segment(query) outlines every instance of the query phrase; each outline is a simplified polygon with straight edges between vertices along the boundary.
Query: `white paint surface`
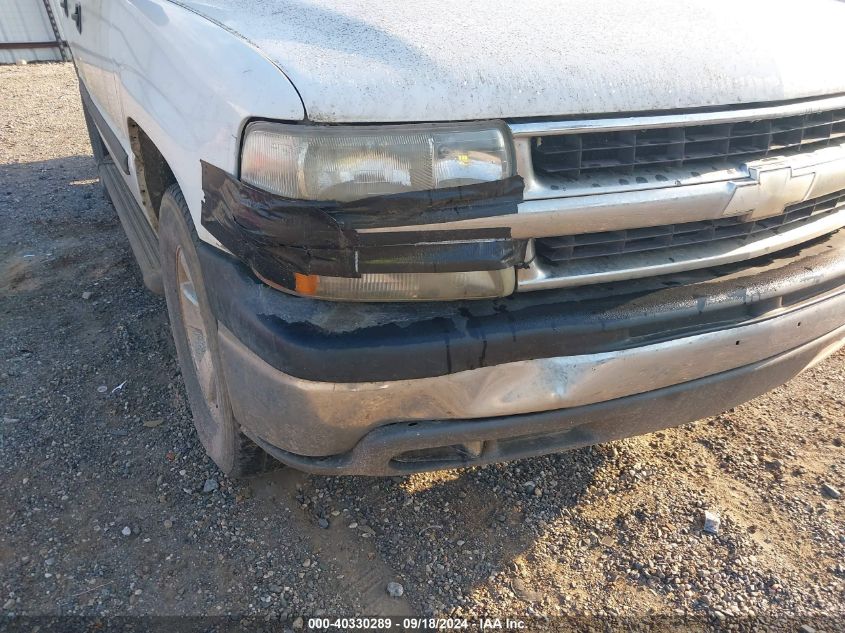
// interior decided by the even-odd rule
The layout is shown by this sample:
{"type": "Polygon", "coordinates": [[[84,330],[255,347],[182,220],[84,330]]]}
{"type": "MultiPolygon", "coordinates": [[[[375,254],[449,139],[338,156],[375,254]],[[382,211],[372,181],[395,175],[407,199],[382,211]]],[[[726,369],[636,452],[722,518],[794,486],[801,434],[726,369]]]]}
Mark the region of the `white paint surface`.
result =
{"type": "Polygon", "coordinates": [[[302,96],[309,119],[329,122],[455,120],[641,111],[774,101],[845,92],[845,74],[841,67],[845,3],[829,0],[460,0],[173,0],[219,22],[257,45],[288,75],[302,96]]]}
{"type": "Polygon", "coordinates": [[[81,77],[105,120],[131,159],[126,181],[138,201],[142,202],[129,135],[129,120],[133,121],[146,133],[170,165],[190,209],[200,238],[213,244],[217,242],[202,226],[199,219],[203,195],[201,183],[201,159],[232,173],[237,173],[242,126],[252,117],[299,121],[304,114],[298,94],[276,66],[248,43],[191,11],[164,0],[86,0],[82,34],[70,26],[69,18],[61,16],[81,77]]]}

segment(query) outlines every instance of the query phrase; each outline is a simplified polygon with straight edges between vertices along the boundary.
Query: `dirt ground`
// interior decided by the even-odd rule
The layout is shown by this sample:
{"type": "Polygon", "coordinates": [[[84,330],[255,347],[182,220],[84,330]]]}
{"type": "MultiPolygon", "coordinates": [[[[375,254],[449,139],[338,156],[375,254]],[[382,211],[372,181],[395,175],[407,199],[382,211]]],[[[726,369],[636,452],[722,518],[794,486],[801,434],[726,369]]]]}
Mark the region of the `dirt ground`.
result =
{"type": "Polygon", "coordinates": [[[705,629],[735,624],[845,631],[845,498],[832,498],[845,488],[845,357],[841,352],[768,395],[716,417],[660,433],[561,455],[474,469],[388,479],[316,477],[283,469],[251,480],[232,482],[218,473],[194,436],[162,299],[145,291],[116,215],[99,184],[84,127],[73,68],[63,63],[0,68],[0,525],[0,628],[13,616],[231,615],[298,628],[300,616],[399,614],[552,618],[564,614],[583,624],[617,616],[632,624],[651,616],[705,629]],[[722,523],[716,536],[703,532],[703,511],[717,512],[722,523]],[[403,596],[391,597],[385,587],[393,581],[402,585],[403,596]]]}

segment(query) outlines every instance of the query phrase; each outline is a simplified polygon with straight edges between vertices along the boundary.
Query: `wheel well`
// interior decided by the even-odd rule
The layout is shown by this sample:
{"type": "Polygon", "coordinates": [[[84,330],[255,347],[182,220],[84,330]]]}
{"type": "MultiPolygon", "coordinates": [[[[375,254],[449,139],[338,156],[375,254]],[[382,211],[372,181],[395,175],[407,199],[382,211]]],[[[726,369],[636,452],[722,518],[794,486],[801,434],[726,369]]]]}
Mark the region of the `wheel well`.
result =
{"type": "Polygon", "coordinates": [[[129,118],[128,124],[130,141],[135,160],[136,172],[140,193],[148,215],[157,229],[160,204],[164,193],[168,187],[177,182],[169,165],[159,150],[142,128],[129,118]]]}

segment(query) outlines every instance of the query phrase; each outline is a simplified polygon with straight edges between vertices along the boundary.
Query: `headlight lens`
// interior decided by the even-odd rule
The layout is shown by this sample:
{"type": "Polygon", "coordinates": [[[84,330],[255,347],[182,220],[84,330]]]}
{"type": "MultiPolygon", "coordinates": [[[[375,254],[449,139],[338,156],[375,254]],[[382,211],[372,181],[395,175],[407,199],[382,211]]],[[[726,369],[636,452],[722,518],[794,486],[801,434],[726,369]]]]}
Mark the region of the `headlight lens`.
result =
{"type": "Polygon", "coordinates": [[[241,170],[242,180],[262,189],[293,199],[348,201],[374,196],[442,188],[504,179],[513,175],[515,169],[512,145],[506,126],[500,122],[391,126],[349,126],[327,127],[256,122],[248,126],[244,142],[241,170]]]}

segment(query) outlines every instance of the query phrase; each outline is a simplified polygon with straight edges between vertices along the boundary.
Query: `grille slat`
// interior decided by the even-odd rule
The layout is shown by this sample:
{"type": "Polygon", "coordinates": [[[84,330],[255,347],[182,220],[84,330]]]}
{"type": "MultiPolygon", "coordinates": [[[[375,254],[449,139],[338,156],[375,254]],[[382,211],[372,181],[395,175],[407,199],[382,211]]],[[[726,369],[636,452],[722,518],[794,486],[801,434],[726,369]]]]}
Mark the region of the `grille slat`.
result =
{"type": "Polygon", "coordinates": [[[845,203],[845,190],[788,206],[783,214],[755,221],[747,222],[737,217],[617,231],[538,238],[534,241],[538,256],[553,264],[563,264],[567,262],[582,259],[653,251],[668,250],[682,246],[707,244],[722,240],[742,238],[748,239],[767,231],[779,232],[794,227],[799,223],[814,220],[838,211],[845,203]]]}
{"type": "Polygon", "coordinates": [[[609,132],[586,132],[575,134],[536,136],[532,138],[532,159],[537,173],[574,180],[583,175],[613,174],[634,175],[641,169],[658,170],[705,164],[712,167],[715,163],[727,166],[766,157],[774,153],[791,154],[816,150],[845,140],[845,109],[795,116],[733,123],[609,132]]]}

